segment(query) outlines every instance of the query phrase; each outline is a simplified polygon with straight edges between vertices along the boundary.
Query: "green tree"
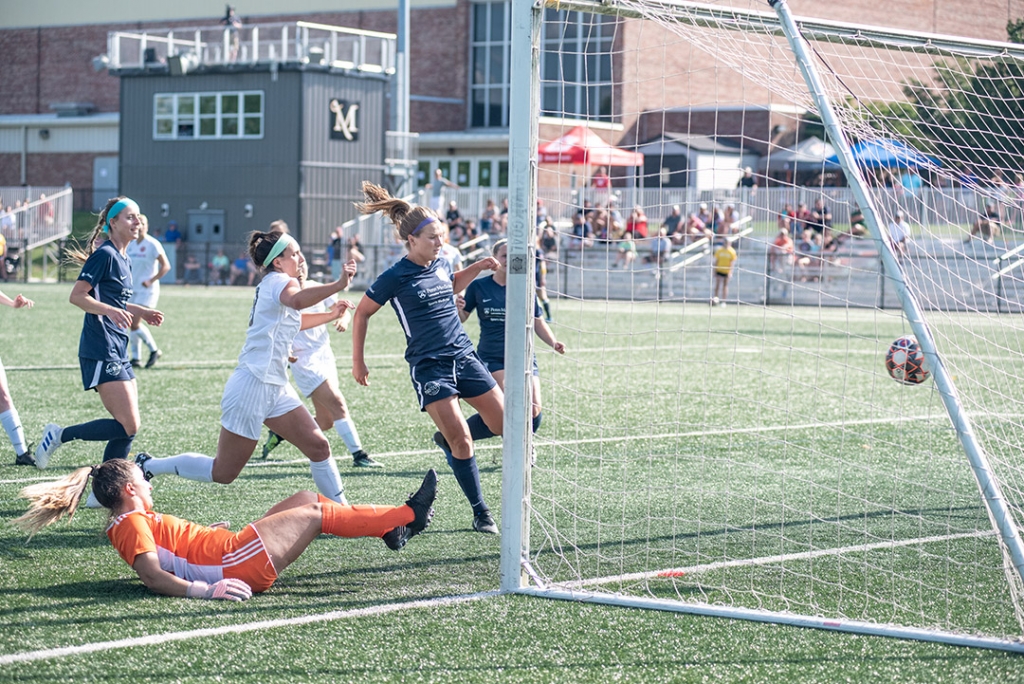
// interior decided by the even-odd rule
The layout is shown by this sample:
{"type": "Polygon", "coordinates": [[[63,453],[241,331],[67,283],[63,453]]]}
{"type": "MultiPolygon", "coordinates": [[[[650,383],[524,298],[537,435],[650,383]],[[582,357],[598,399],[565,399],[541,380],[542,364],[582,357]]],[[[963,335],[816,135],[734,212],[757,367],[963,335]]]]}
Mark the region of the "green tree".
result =
{"type": "MultiPolygon", "coordinates": [[[[945,165],[965,171],[987,176],[1004,169],[1024,169],[1024,139],[1021,135],[1024,118],[1024,63],[1006,55],[992,58],[960,58],[935,61],[932,79],[927,83],[917,80],[906,82],[902,89],[908,101],[895,103],[866,103],[863,108],[865,121],[874,128],[899,135],[920,151],[940,157],[945,165]]],[[[1008,38],[1014,42],[1024,42],[1024,19],[1007,23],[1008,38]]]]}

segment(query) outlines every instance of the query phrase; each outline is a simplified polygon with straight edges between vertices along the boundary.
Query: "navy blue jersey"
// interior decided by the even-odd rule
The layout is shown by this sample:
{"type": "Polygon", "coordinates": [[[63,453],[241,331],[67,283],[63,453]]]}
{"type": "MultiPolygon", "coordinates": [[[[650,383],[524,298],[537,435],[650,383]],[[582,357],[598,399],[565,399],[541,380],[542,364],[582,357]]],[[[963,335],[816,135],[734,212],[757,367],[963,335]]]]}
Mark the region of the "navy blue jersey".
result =
{"type": "MultiPolygon", "coordinates": [[[[504,360],[506,301],[506,286],[496,283],[492,275],[472,281],[465,293],[465,310],[468,314],[477,309],[480,326],[480,338],[477,347],[478,353],[483,360],[504,360]]],[[[534,300],[534,318],[540,317],[543,313],[535,297],[534,300]]]]}
{"type": "Polygon", "coordinates": [[[366,292],[366,296],[381,306],[390,301],[407,338],[406,361],[413,365],[424,359],[458,358],[473,351],[472,343],[466,334],[460,320],[454,298],[451,267],[445,259],[437,258],[426,267],[418,265],[404,257],[379,276],[366,292]]]}
{"type": "MultiPolygon", "coordinates": [[[[101,303],[125,310],[133,292],[130,259],[120,254],[110,241],[106,241],[91,254],[83,266],[78,280],[91,284],[91,296],[101,303]]],[[[79,347],[79,356],[86,359],[101,360],[115,359],[127,361],[127,346],[129,330],[120,328],[107,317],[86,312],[79,347]]]]}

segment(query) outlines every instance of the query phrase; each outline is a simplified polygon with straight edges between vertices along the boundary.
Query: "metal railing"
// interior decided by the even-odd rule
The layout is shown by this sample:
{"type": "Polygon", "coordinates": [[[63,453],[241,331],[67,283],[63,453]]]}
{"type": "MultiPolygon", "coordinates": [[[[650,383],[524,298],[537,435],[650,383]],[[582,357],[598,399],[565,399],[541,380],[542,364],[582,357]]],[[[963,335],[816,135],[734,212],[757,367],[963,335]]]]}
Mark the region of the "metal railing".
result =
{"type": "Polygon", "coordinates": [[[110,70],[133,69],[171,69],[172,58],[185,56],[194,61],[187,68],[236,64],[287,63],[309,64],[374,73],[394,73],[396,35],[299,21],[287,23],[248,24],[237,30],[222,26],[109,32],[106,65],[110,70]]]}
{"type": "MultiPolygon", "coordinates": [[[[832,211],[834,225],[849,224],[851,210],[856,204],[849,187],[827,187],[795,186],[770,188],[699,190],[691,188],[647,188],[615,187],[611,189],[577,188],[537,188],[545,211],[557,222],[567,220],[586,201],[605,206],[613,199],[625,221],[634,206],[640,206],[647,215],[649,225],[656,226],[668,215],[673,205],[679,205],[683,216],[697,212],[701,204],[722,209],[731,205],[744,215],[750,215],[753,226],[769,226],[773,231],[779,214],[787,204],[797,207],[801,203],[813,208],[815,200],[822,198],[832,211]]],[[[1001,226],[1006,240],[1024,236],[1024,196],[1009,196],[995,203],[989,188],[927,188],[916,194],[905,194],[898,188],[879,188],[874,190],[875,203],[887,217],[901,210],[913,226],[925,227],[938,233],[958,234],[961,229],[968,228],[982,215],[986,204],[998,204],[1002,215],[1001,226]]],[[[450,200],[455,200],[464,219],[471,218],[478,222],[489,198],[500,209],[509,189],[501,187],[461,187],[444,189],[444,210],[450,200]]]]}

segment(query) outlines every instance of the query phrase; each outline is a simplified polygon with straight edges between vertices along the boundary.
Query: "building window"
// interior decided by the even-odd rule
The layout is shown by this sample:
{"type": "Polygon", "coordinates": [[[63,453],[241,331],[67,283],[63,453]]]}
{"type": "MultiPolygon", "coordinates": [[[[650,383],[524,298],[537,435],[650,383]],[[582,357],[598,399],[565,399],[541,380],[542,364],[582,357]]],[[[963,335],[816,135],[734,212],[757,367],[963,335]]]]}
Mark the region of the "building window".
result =
{"type": "Polygon", "coordinates": [[[508,127],[509,64],[511,27],[510,21],[511,3],[506,1],[478,2],[472,4],[470,110],[471,127],[508,127]]]}
{"type": "MultiPolygon", "coordinates": [[[[612,50],[617,21],[616,17],[571,11],[547,9],[544,17],[541,59],[541,108],[544,115],[611,122],[614,118],[612,102],[612,50]]],[[[478,0],[472,4],[472,34],[470,54],[470,126],[475,127],[508,127],[510,82],[509,71],[511,26],[510,22],[511,2],[507,0],[478,0]]]]}
{"type": "Polygon", "coordinates": [[[155,140],[216,139],[258,139],[263,137],[264,124],[263,91],[243,91],[239,92],[187,93],[159,93],[154,96],[154,121],[153,136],[155,140]]]}
{"type": "Polygon", "coordinates": [[[541,109],[543,115],[548,115],[604,121],[613,121],[612,92],[612,50],[617,21],[616,17],[562,10],[546,9],[543,28],[541,65],[541,109]]]}

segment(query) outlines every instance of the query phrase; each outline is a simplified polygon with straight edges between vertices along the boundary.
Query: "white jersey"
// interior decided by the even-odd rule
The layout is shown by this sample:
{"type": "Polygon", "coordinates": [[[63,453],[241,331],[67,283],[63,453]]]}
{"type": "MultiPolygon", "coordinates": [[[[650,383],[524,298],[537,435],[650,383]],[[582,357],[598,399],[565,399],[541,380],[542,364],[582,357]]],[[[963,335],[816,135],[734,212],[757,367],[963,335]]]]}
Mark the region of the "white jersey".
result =
{"type": "Polygon", "coordinates": [[[256,289],[246,340],[239,357],[239,366],[245,368],[260,381],[275,385],[284,385],[288,384],[287,367],[289,352],[293,341],[301,326],[301,313],[297,310],[283,305],[280,301],[280,296],[286,286],[294,279],[287,275],[276,271],[271,271],[263,279],[256,289]]]}
{"type": "MultiPolygon", "coordinates": [[[[142,284],[145,280],[152,278],[159,270],[158,258],[162,256],[166,258],[164,249],[159,241],[148,234],[142,241],[132,240],[128,245],[126,251],[127,255],[131,261],[131,267],[134,291],[139,292],[145,289],[142,284]]],[[[154,295],[159,293],[159,281],[155,281],[149,289],[154,295]]]]}
{"type": "MultiPolygon", "coordinates": [[[[299,331],[292,342],[292,351],[295,356],[299,357],[303,355],[329,345],[329,333],[327,325],[321,325],[299,331]]],[[[301,314],[315,314],[327,312],[337,299],[332,296],[312,306],[302,310],[301,314]]]]}

